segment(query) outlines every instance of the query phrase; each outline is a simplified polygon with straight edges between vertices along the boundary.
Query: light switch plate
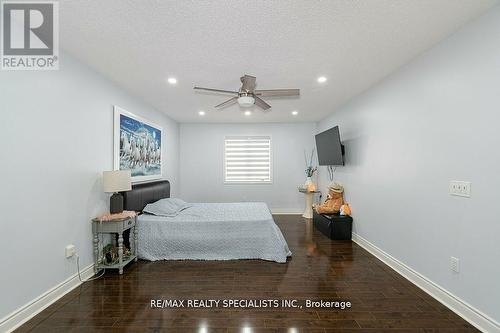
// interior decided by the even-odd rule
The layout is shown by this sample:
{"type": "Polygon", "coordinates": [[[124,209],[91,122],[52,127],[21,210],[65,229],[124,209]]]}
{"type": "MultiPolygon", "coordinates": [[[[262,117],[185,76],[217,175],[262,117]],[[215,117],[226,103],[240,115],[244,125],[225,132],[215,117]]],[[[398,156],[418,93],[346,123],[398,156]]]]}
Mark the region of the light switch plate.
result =
{"type": "Polygon", "coordinates": [[[470,197],[471,195],[471,182],[463,181],[450,181],[449,192],[450,195],[466,197],[470,197]]]}

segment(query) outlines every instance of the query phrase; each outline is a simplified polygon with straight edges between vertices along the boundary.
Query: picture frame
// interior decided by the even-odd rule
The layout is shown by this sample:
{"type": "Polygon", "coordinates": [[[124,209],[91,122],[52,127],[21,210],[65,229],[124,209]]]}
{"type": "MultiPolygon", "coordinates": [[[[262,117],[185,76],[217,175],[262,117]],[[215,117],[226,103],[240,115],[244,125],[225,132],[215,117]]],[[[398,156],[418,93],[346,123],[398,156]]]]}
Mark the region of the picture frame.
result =
{"type": "Polygon", "coordinates": [[[114,170],[131,170],[131,177],[132,183],[145,182],[160,179],[162,178],[163,157],[162,148],[164,143],[163,136],[163,128],[154,123],[138,116],[114,104],[114,141],[113,158],[114,170]]]}

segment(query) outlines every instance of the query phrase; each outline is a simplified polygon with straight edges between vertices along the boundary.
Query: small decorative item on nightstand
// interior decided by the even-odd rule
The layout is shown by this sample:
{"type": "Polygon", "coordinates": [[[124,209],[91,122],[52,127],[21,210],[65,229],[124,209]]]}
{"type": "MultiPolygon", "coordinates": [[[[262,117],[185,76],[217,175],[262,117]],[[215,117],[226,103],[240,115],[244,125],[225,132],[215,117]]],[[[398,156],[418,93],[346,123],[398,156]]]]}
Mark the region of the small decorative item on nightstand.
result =
{"type": "Polygon", "coordinates": [[[132,261],[137,261],[138,238],[136,224],[136,213],[131,211],[124,211],[119,214],[107,214],[93,219],[92,224],[94,251],[94,269],[95,273],[99,272],[102,269],[119,269],[119,274],[123,274],[123,268],[132,261]],[[115,264],[113,256],[114,247],[111,245],[107,245],[105,249],[100,249],[99,244],[99,237],[98,235],[103,233],[114,233],[118,234],[118,245],[117,252],[118,260],[115,264]],[[123,233],[127,230],[132,230],[131,235],[134,234],[133,241],[129,243],[132,245],[132,250],[129,256],[124,256],[123,237],[123,233]],[[100,253],[102,252],[105,257],[100,259],[100,253]],[[108,258],[111,263],[110,265],[108,262],[108,258]]]}
{"type": "Polygon", "coordinates": [[[315,150],[313,148],[308,162],[306,155],[306,151],[304,151],[304,156],[306,164],[306,170],[305,168],[306,178],[307,176],[304,186],[309,192],[315,192],[316,190],[316,185],[312,180],[313,174],[317,171],[317,167],[313,167],[312,162],[313,164],[313,159],[315,150]]]}

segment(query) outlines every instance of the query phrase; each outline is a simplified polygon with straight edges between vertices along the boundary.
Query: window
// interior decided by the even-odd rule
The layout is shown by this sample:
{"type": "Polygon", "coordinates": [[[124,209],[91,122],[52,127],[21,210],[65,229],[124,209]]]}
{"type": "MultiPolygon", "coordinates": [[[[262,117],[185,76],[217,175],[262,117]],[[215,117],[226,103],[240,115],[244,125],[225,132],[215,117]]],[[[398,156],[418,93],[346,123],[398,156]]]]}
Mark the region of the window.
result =
{"type": "Polygon", "coordinates": [[[271,183],[271,138],[262,136],[255,137],[239,136],[225,138],[224,163],[224,177],[225,183],[271,183]]]}

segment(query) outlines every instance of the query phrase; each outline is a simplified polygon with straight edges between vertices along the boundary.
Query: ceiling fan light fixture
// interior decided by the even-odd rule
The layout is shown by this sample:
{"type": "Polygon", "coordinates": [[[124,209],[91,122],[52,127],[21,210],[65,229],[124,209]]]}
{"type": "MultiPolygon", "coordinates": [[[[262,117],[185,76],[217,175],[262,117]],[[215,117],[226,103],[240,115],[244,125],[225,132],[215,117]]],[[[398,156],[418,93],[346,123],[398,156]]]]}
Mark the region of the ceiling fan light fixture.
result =
{"type": "Polygon", "coordinates": [[[277,97],[300,96],[300,89],[276,89],[260,90],[256,89],[256,77],[246,74],[239,78],[242,84],[240,89],[238,91],[224,90],[194,86],[194,90],[229,94],[233,97],[215,106],[216,109],[221,109],[234,104],[237,102],[240,107],[245,108],[250,108],[255,106],[265,112],[271,111],[271,106],[262,98],[269,97],[277,97]]]}
{"type": "Polygon", "coordinates": [[[250,96],[242,96],[238,98],[238,104],[242,107],[250,107],[254,105],[255,101],[254,97],[250,96]]]}

